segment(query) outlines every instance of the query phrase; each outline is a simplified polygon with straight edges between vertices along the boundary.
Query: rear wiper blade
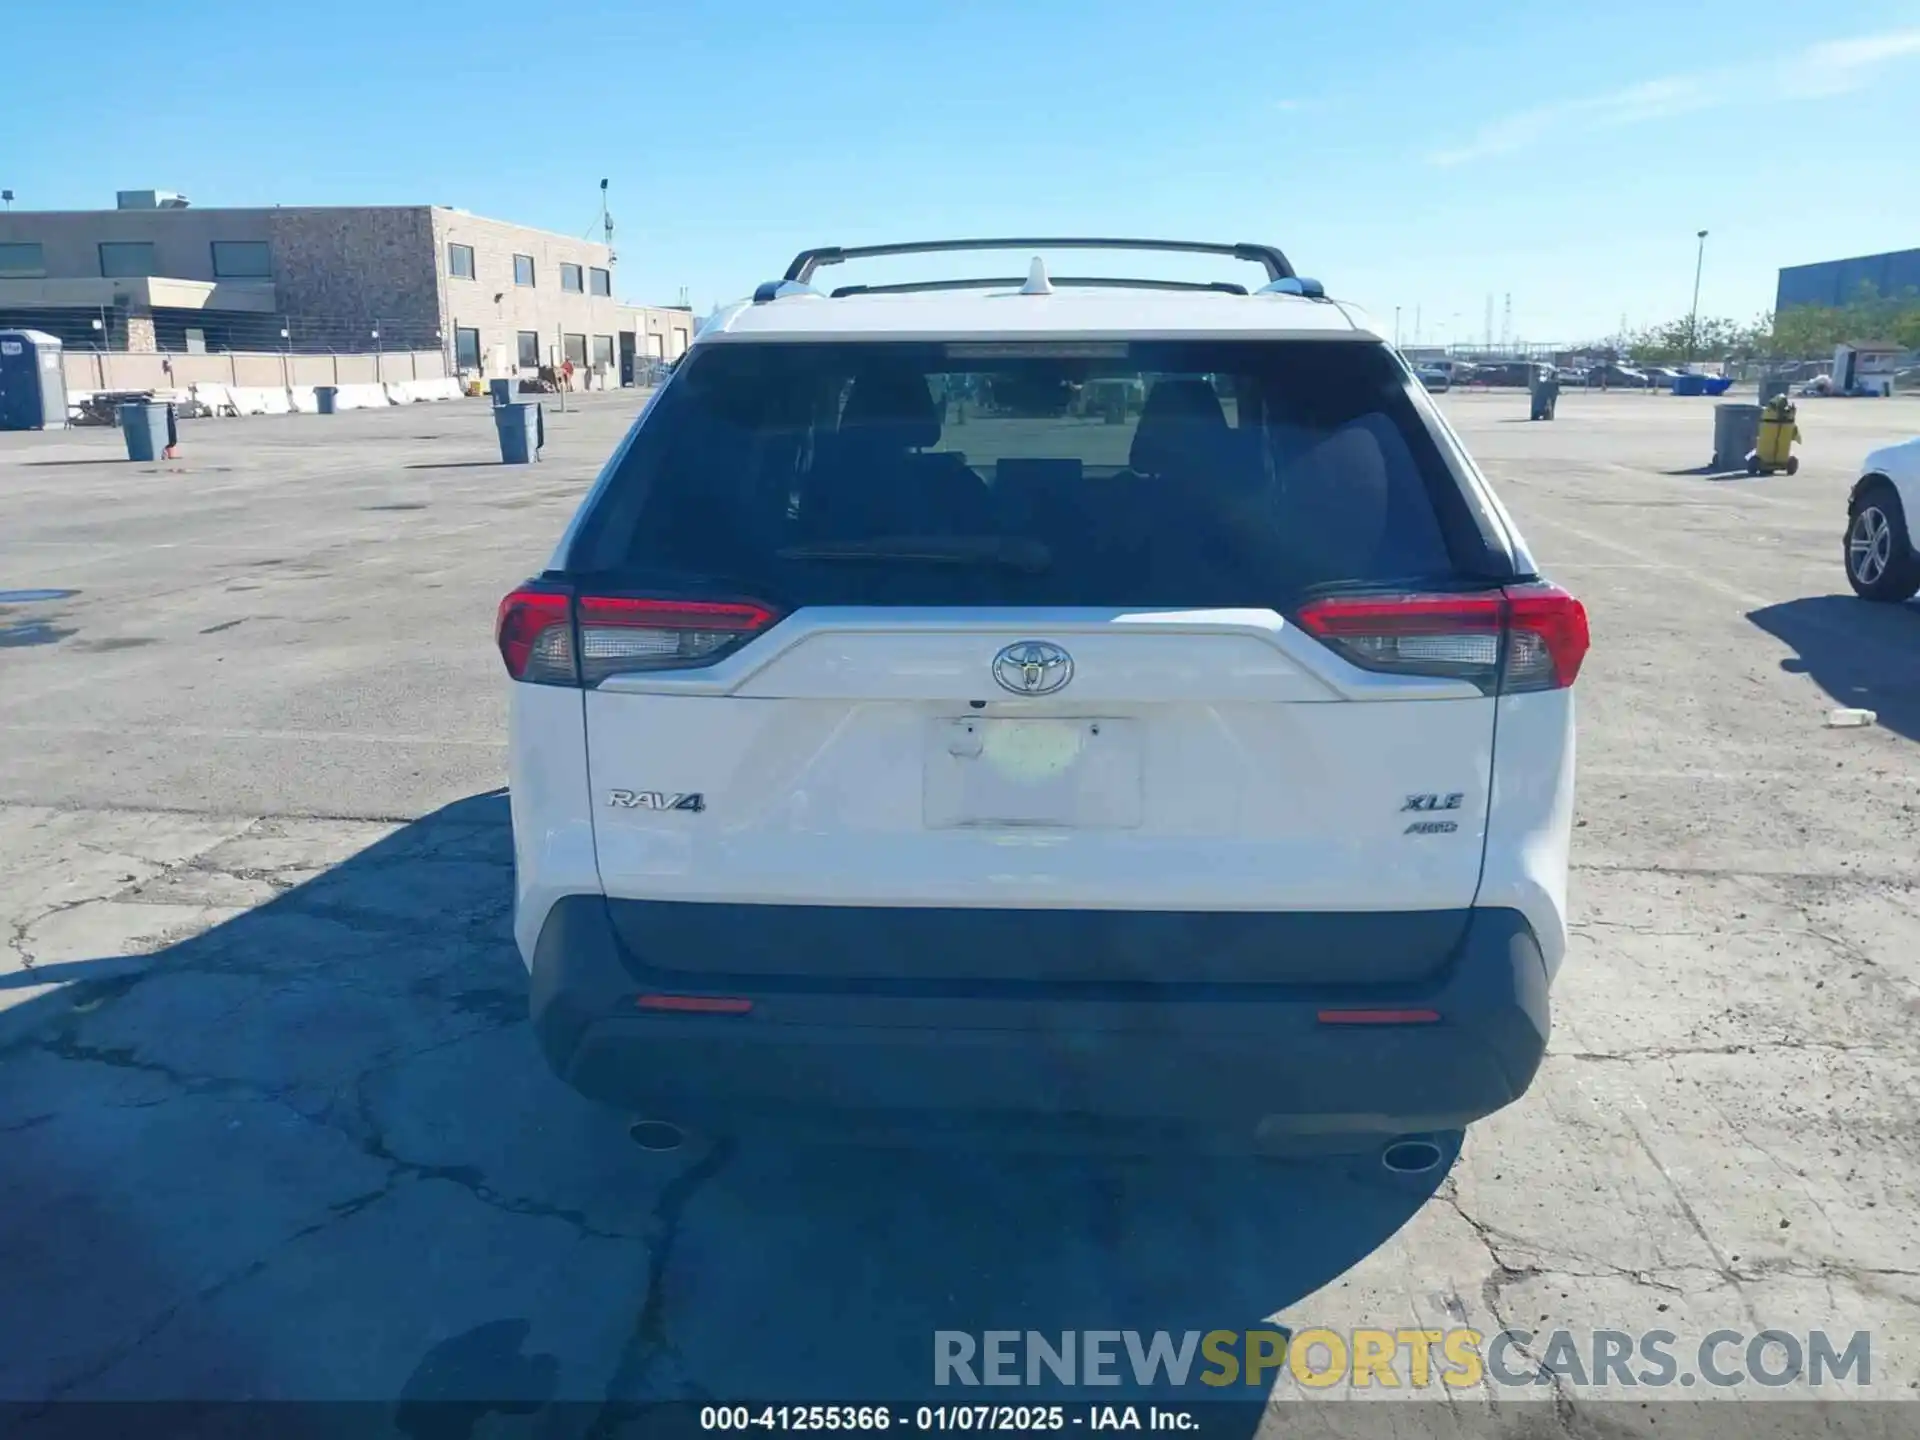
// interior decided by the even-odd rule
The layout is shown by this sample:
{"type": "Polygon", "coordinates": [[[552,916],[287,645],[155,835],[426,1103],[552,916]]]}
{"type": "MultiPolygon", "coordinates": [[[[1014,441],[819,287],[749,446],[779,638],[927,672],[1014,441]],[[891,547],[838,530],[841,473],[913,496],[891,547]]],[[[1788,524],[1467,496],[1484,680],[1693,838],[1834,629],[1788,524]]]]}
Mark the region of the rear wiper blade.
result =
{"type": "Polygon", "coordinates": [[[1036,539],[987,536],[883,536],[865,539],[818,542],[784,548],[776,553],[780,559],[851,562],[914,563],[1017,570],[1029,573],[1042,573],[1051,567],[1052,556],[1048,547],[1036,539]]]}

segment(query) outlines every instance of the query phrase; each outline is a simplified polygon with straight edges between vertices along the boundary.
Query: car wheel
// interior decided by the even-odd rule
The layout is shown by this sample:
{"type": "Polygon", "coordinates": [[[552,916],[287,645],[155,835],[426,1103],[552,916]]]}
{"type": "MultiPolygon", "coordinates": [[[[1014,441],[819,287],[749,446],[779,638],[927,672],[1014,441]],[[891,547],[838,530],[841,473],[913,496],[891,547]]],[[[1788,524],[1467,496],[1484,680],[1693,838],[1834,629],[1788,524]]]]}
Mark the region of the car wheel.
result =
{"type": "Polygon", "coordinates": [[[1902,602],[1920,592],[1920,561],[1914,556],[1909,532],[1898,495],[1890,485],[1881,482],[1865,489],[1851,504],[1845,547],[1846,576],[1855,592],[1863,598],[1883,602],[1902,602]]]}

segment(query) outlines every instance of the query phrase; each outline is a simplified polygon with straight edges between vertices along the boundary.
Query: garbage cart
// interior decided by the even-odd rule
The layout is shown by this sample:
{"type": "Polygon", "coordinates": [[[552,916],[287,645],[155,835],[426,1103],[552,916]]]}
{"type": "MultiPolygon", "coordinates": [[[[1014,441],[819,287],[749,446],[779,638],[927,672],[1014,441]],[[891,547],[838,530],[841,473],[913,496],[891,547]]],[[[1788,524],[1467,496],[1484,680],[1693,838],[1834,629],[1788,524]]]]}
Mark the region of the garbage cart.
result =
{"type": "Polygon", "coordinates": [[[493,414],[497,428],[503,464],[527,464],[538,459],[540,450],[544,447],[544,408],[537,402],[510,402],[494,405],[493,414]]]}
{"type": "Polygon", "coordinates": [[[1742,403],[1724,403],[1714,406],[1714,426],[1712,468],[1717,471],[1729,471],[1745,467],[1758,442],[1762,412],[1761,406],[1742,403]]]}
{"type": "Polygon", "coordinates": [[[1552,370],[1543,366],[1537,366],[1532,369],[1529,382],[1530,400],[1530,419],[1534,421],[1553,420],[1560,388],[1559,380],[1552,370]]]}
{"type": "Polygon", "coordinates": [[[173,405],[145,401],[124,403],[119,407],[118,416],[129,459],[136,462],[150,462],[165,458],[172,458],[177,444],[177,427],[173,405]]]}

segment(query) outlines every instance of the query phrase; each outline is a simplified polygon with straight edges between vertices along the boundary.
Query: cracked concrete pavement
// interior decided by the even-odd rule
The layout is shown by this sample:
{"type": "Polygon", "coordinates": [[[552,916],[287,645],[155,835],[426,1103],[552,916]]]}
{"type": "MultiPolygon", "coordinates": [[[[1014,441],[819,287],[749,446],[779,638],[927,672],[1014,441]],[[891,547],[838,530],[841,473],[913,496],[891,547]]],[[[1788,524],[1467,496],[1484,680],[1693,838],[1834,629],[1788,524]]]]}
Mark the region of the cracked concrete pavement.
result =
{"type": "MultiPolygon", "coordinates": [[[[1359,1326],[1673,1331],[1687,1343],[1717,1328],[1873,1333],[1873,1399],[1920,1397],[1920,1039],[1920,607],[1868,608],[1845,594],[1838,544],[1848,469],[1870,446],[1920,429],[1916,402],[1809,404],[1803,473],[1761,482],[1690,475],[1710,435],[1710,406],[1662,397],[1569,395],[1553,424],[1525,424],[1516,396],[1451,396],[1446,405],[1549,569],[1590,603],[1596,645],[1584,677],[1572,951],[1557,986],[1553,1050],[1526,1100],[1477,1127],[1433,1196],[1399,1192],[1350,1167],[817,1151],[758,1143],[656,1157],[545,1075],[524,1026],[525,980],[510,943],[501,697],[489,629],[497,595],[538,565],[634,406],[616,394],[551,417],[548,462],[523,471],[487,467],[492,428],[482,406],[188,424],[180,462],[129,466],[112,432],[0,437],[0,588],[73,592],[0,610],[0,1400],[172,1398],[476,1399],[522,1414],[553,1400],[583,1401],[572,1429],[614,1433],[653,1397],[910,1398],[930,1393],[934,1330],[1359,1326]],[[1830,704],[1876,708],[1873,729],[1825,730],[1830,704]]],[[[1570,1434],[1614,1391],[1554,1382],[1488,1396],[1570,1434]]]]}

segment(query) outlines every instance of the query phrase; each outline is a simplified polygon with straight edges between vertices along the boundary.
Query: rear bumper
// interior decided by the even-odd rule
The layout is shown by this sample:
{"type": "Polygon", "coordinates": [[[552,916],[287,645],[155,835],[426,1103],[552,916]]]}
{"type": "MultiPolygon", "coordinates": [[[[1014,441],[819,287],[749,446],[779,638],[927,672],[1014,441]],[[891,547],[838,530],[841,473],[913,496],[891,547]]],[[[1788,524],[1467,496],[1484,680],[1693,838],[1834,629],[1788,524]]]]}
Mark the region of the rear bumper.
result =
{"type": "MultiPolygon", "coordinates": [[[[690,991],[672,957],[633,955],[600,896],[572,896],[555,904],[534,947],[531,1015],[547,1060],[560,1077],[591,1098],[696,1130],[825,1127],[845,1131],[936,1126],[1101,1129],[1149,1127],[1250,1142],[1302,1143],[1456,1129],[1503,1107],[1524,1093],[1543,1056],[1549,1028],[1547,976],[1532,929],[1516,910],[1472,910],[1449,963],[1425,980],[1388,985],[1177,990],[1089,999],[1047,987],[984,986],[980,993],[848,982],[814,987],[789,977],[705,989],[753,1001],[749,1014],[663,1014],[636,1008],[641,993],[690,991]],[[1356,1007],[1436,1010],[1437,1024],[1322,1024],[1322,1009],[1356,1007]]],[[[1100,912],[1100,927],[1111,930],[1116,912],[1100,912]]]]}

